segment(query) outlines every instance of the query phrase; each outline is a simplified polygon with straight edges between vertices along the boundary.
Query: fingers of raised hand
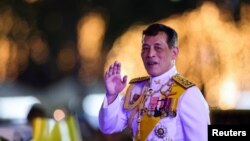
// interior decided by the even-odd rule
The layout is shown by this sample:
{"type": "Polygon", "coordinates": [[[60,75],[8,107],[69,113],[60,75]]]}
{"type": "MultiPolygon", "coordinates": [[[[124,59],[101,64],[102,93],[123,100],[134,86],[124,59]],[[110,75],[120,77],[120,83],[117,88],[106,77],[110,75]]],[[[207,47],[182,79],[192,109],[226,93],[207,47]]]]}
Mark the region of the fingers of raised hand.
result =
{"type": "Polygon", "coordinates": [[[112,74],[120,74],[120,72],[121,66],[119,62],[115,61],[113,68],[113,70],[112,74]]]}
{"type": "Polygon", "coordinates": [[[109,68],[105,73],[105,79],[107,79],[111,76],[112,70],[111,72],[112,68],[112,65],[110,65],[109,68]]]}
{"type": "Polygon", "coordinates": [[[120,74],[121,70],[121,65],[118,61],[117,68],[117,74],[120,74]]]}
{"type": "Polygon", "coordinates": [[[114,63],[109,66],[109,68],[105,73],[105,77],[106,79],[113,75],[120,74],[121,68],[121,64],[119,62],[115,61],[114,63]]]}
{"type": "Polygon", "coordinates": [[[111,76],[113,71],[112,72],[113,68],[113,64],[111,65],[110,65],[108,70],[106,71],[105,76],[106,79],[110,77],[111,76]]]}

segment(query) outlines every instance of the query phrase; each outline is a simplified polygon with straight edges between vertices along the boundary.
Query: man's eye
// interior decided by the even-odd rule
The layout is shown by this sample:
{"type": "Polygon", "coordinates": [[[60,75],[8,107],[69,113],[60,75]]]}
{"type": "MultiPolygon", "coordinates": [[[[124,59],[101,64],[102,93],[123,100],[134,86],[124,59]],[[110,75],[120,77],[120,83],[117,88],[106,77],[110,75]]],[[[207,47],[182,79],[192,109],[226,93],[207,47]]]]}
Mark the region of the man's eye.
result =
{"type": "Polygon", "coordinates": [[[155,50],[160,51],[161,49],[161,47],[155,47],[155,50]]]}

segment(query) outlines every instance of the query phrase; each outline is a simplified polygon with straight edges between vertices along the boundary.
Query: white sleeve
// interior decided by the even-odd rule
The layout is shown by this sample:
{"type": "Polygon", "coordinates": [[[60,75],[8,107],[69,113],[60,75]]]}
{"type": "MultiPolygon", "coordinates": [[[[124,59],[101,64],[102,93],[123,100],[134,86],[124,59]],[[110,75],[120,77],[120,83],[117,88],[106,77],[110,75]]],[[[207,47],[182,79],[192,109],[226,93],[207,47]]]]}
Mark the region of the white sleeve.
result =
{"type": "Polygon", "coordinates": [[[111,134],[117,132],[121,132],[127,125],[127,118],[126,113],[123,109],[124,98],[120,96],[118,96],[113,103],[112,103],[108,105],[107,102],[107,98],[104,99],[103,103],[99,112],[99,127],[102,133],[107,134],[111,134]]]}
{"type": "Polygon", "coordinates": [[[209,108],[207,102],[198,88],[199,87],[194,86],[186,90],[179,101],[180,107],[178,107],[180,111],[179,112],[181,120],[181,123],[183,127],[184,136],[187,141],[207,141],[208,139],[208,124],[210,124],[209,112],[209,108]]]}

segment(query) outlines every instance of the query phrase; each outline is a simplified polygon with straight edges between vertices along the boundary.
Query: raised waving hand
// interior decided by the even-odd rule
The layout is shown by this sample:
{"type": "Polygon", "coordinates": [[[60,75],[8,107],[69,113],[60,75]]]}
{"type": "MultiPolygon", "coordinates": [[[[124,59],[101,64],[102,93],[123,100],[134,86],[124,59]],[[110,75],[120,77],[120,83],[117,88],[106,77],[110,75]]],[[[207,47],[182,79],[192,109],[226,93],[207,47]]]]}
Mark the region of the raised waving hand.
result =
{"type": "Polygon", "coordinates": [[[107,95],[108,104],[111,104],[116,98],[121,91],[125,88],[127,81],[127,77],[126,75],[122,77],[121,76],[121,66],[120,62],[115,61],[114,63],[110,65],[108,70],[105,73],[104,80],[105,78],[106,97],[107,95]]]}

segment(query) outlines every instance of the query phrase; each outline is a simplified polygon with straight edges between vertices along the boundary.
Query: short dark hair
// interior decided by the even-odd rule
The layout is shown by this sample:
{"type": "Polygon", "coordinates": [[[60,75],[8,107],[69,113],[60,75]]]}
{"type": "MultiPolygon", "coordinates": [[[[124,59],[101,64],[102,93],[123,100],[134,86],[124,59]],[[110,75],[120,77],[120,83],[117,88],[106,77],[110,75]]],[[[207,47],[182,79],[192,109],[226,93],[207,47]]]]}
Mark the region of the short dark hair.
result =
{"type": "Polygon", "coordinates": [[[168,26],[162,24],[156,23],[150,25],[144,30],[143,31],[143,35],[150,36],[154,36],[158,34],[159,32],[163,32],[167,35],[168,39],[167,37],[166,41],[170,48],[176,47],[178,46],[177,41],[178,43],[178,36],[176,31],[172,28],[168,26]]]}

